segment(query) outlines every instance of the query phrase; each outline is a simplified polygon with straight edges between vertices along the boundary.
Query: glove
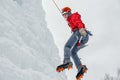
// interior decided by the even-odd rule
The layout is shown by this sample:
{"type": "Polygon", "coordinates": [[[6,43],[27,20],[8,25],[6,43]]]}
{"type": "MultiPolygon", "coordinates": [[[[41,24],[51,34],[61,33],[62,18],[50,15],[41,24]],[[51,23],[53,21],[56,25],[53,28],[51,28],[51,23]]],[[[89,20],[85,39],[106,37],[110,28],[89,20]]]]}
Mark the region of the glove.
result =
{"type": "Polygon", "coordinates": [[[79,31],[81,35],[81,36],[86,37],[87,33],[85,29],[86,28],[81,28],[79,31]]]}

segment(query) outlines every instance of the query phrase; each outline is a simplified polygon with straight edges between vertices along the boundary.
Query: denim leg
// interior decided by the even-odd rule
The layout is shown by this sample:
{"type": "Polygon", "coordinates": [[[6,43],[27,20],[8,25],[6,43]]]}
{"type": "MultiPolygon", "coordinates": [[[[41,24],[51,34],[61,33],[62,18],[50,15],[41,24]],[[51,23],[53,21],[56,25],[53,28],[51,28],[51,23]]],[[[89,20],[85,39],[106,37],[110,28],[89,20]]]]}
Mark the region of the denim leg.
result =
{"type": "Polygon", "coordinates": [[[63,63],[67,63],[70,62],[71,51],[73,47],[74,49],[74,47],[77,43],[79,40],[78,32],[80,31],[75,31],[77,32],[74,32],[65,45],[64,50],[64,59],[63,63]]]}
{"type": "MultiPolygon", "coordinates": [[[[78,47],[77,44],[72,50],[72,51],[71,55],[73,60],[75,64],[77,69],[79,70],[77,71],[80,71],[82,67],[82,64],[79,57],[78,58],[77,52],[81,49],[79,45],[78,47]]],[[[81,46],[82,46],[86,43],[87,43],[89,38],[88,34],[86,37],[82,37],[80,44],[81,42],[81,46]]]]}
{"type": "Polygon", "coordinates": [[[72,51],[71,55],[76,67],[78,70],[79,72],[80,68],[81,70],[82,64],[79,57],[78,58],[77,51],[78,51],[77,48],[79,46],[76,45],[74,49],[72,51]]]}

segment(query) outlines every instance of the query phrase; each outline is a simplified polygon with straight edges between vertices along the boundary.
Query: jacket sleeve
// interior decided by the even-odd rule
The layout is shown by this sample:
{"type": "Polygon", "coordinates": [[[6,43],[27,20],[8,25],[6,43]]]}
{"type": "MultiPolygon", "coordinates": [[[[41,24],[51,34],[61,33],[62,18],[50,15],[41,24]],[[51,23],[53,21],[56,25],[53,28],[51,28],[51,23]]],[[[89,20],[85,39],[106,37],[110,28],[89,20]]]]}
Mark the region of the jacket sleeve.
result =
{"type": "Polygon", "coordinates": [[[85,28],[85,24],[82,22],[80,14],[77,13],[73,16],[72,21],[73,23],[78,29],[85,28]]]}

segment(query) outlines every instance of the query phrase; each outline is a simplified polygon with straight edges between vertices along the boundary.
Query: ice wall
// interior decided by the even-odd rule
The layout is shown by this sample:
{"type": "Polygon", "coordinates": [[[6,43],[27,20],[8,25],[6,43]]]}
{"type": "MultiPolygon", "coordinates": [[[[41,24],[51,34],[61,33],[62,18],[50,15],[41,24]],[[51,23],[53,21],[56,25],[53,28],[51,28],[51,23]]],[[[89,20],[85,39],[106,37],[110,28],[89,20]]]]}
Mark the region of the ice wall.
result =
{"type": "Polygon", "coordinates": [[[60,58],[58,54],[58,50],[55,44],[52,36],[51,33],[47,27],[47,24],[45,20],[45,13],[42,7],[42,0],[0,0],[0,80],[66,80],[66,76],[62,73],[60,74],[56,72],[56,67],[59,63],[60,65],[60,58]]]}

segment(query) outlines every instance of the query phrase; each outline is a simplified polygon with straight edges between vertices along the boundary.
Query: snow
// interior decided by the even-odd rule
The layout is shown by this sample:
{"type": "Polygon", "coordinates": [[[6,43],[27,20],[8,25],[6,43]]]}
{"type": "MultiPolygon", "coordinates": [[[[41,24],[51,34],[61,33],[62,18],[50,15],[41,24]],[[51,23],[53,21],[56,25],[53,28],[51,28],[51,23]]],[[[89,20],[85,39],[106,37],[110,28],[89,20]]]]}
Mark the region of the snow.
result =
{"type": "Polygon", "coordinates": [[[51,33],[47,27],[47,24],[45,20],[45,13],[42,7],[42,1],[40,0],[0,0],[0,80],[49,80],[66,80],[67,78],[64,72],[60,74],[56,72],[56,66],[61,63],[60,60],[59,54],[58,53],[58,49],[54,42],[53,37],[51,33]]]}

